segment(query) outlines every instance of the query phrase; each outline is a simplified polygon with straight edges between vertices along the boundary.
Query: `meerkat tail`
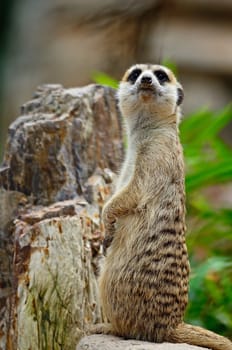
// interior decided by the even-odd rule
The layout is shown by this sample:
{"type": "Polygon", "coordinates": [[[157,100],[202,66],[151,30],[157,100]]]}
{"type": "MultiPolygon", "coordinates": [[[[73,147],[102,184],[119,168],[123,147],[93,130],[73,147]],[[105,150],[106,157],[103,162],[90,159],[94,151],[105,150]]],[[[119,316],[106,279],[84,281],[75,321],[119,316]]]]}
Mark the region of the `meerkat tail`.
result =
{"type": "Polygon", "coordinates": [[[199,346],[214,350],[232,350],[232,343],[230,340],[211,331],[209,331],[200,327],[182,323],[174,330],[170,334],[167,340],[173,343],[187,343],[187,344],[199,346]]]}

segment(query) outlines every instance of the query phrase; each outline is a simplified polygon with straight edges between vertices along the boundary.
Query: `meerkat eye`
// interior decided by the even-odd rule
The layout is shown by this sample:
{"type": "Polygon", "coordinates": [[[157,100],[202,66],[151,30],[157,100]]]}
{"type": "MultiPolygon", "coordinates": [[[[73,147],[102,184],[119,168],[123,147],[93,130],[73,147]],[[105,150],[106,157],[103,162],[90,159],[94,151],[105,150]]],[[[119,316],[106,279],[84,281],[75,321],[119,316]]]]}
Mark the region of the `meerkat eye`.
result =
{"type": "Polygon", "coordinates": [[[155,75],[159,81],[160,84],[162,84],[166,82],[169,82],[170,80],[167,74],[162,70],[158,70],[154,72],[155,75]]]}
{"type": "Polygon", "coordinates": [[[127,79],[127,81],[129,81],[133,83],[135,83],[135,82],[141,73],[142,72],[141,69],[134,69],[129,75],[127,79]]]}

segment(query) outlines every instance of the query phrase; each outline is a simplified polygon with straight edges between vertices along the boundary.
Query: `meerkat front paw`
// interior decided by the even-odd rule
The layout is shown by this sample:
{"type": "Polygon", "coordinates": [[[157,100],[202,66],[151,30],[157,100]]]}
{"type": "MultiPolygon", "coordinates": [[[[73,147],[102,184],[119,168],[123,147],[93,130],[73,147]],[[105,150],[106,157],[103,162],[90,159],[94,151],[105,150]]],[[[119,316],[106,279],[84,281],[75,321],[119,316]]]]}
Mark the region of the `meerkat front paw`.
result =
{"type": "Polygon", "coordinates": [[[115,230],[115,220],[114,222],[110,222],[108,221],[104,223],[105,233],[105,240],[110,237],[113,237],[115,230]]]}
{"type": "Polygon", "coordinates": [[[146,212],[147,208],[147,205],[146,204],[142,205],[139,205],[133,208],[132,207],[129,213],[130,214],[139,214],[143,213],[142,214],[146,212]]]}
{"type": "Polygon", "coordinates": [[[106,229],[109,229],[114,226],[114,225],[116,221],[116,217],[113,212],[111,208],[113,207],[109,204],[111,203],[109,201],[103,208],[102,213],[102,217],[104,225],[106,229]]]}
{"type": "Polygon", "coordinates": [[[107,249],[108,248],[109,248],[113,240],[113,235],[106,235],[103,241],[103,249],[104,255],[107,249]]]}
{"type": "Polygon", "coordinates": [[[105,235],[103,243],[104,251],[110,246],[113,240],[115,229],[116,218],[115,216],[110,209],[112,208],[109,202],[103,207],[102,214],[102,218],[104,225],[105,231],[105,235]]]}

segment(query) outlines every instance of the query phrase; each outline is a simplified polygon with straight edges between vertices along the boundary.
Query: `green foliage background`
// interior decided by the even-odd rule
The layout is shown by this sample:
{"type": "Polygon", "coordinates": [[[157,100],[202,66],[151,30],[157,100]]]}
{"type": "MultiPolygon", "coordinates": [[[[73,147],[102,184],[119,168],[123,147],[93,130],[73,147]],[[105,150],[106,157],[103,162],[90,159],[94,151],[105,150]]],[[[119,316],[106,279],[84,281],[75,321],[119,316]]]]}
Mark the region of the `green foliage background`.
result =
{"type": "Polygon", "coordinates": [[[220,135],[221,131],[232,119],[232,107],[227,107],[218,113],[203,110],[185,118],[180,128],[180,134],[185,156],[186,172],[187,216],[188,231],[187,241],[192,271],[190,282],[190,301],[186,316],[186,321],[205,327],[230,337],[232,336],[232,212],[232,208],[221,208],[208,198],[206,189],[216,185],[232,182],[232,148],[224,142],[220,135]]]}
{"type": "MultiPolygon", "coordinates": [[[[207,189],[213,186],[221,184],[232,183],[232,148],[221,139],[221,132],[232,119],[232,108],[229,106],[217,113],[204,109],[200,110],[194,114],[185,117],[180,126],[180,136],[184,151],[186,168],[187,224],[187,242],[191,267],[189,303],[185,318],[187,322],[202,326],[232,338],[232,208],[221,208],[207,196],[207,189]]],[[[95,82],[116,88],[118,84],[116,80],[105,74],[97,72],[93,75],[95,82]]],[[[176,66],[166,61],[164,64],[177,73],[176,66]]]]}

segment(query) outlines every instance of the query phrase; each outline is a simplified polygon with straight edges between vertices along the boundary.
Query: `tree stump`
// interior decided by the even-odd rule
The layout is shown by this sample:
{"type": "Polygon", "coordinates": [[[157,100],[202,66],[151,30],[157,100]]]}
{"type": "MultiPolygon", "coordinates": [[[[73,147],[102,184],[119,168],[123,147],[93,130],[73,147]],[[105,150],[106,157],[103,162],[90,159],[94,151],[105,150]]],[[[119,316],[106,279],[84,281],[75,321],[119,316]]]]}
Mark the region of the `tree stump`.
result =
{"type": "Polygon", "coordinates": [[[98,301],[96,278],[98,262],[101,256],[102,228],[100,213],[103,204],[110,192],[114,172],[118,169],[123,153],[121,124],[113,89],[95,85],[79,88],[65,89],[59,85],[46,85],[38,88],[33,99],[22,107],[21,116],[10,126],[4,159],[0,172],[0,201],[1,205],[0,220],[0,260],[1,266],[0,283],[0,350],[74,349],[82,334],[86,324],[101,321],[102,317],[98,301]]]}

